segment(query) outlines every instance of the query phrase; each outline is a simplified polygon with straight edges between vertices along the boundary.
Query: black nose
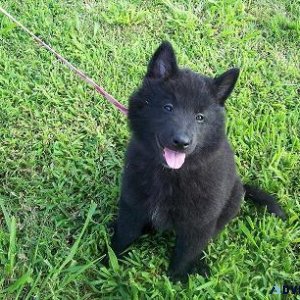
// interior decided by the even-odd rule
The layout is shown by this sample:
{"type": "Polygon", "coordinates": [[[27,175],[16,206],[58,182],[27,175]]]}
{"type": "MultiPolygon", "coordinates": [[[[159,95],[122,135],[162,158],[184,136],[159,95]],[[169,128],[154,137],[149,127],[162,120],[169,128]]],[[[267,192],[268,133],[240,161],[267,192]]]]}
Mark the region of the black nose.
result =
{"type": "Polygon", "coordinates": [[[187,149],[189,146],[191,142],[190,138],[185,134],[178,134],[174,136],[173,140],[173,144],[176,148],[181,149],[187,149]]]}

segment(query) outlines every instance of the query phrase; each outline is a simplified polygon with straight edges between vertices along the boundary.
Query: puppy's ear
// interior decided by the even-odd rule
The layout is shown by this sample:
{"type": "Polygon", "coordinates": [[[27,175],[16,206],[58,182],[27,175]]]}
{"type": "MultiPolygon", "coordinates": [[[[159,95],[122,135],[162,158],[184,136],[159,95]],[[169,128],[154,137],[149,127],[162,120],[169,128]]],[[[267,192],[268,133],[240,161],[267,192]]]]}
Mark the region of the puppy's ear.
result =
{"type": "Polygon", "coordinates": [[[176,57],[172,46],[169,42],[165,41],[164,41],[155,52],[150,61],[148,65],[148,71],[147,69],[146,77],[156,79],[167,79],[176,74],[178,70],[177,62],[176,61],[176,57]]]}
{"type": "Polygon", "coordinates": [[[237,81],[240,72],[238,68],[232,68],[214,79],[215,92],[217,101],[222,105],[224,105],[225,100],[228,98],[232,91],[237,81]]]}

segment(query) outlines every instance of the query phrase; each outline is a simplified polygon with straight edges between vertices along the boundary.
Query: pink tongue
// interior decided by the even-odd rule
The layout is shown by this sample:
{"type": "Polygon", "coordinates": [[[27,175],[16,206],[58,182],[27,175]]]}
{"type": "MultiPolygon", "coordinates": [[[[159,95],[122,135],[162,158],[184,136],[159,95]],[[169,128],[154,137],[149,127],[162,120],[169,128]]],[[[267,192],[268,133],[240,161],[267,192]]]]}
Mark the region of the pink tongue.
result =
{"type": "Polygon", "coordinates": [[[169,167],[173,169],[179,169],[183,164],[185,160],[185,153],[182,153],[171,150],[167,148],[164,148],[164,157],[169,167]]]}

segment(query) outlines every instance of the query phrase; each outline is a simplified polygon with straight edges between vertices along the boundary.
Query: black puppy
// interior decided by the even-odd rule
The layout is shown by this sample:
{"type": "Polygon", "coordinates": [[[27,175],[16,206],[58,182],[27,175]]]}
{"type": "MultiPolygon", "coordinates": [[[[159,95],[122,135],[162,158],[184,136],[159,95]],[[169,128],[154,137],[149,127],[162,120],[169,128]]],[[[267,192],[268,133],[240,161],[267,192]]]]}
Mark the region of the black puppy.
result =
{"type": "Polygon", "coordinates": [[[127,151],[119,208],[119,214],[114,226],[114,234],[112,238],[112,248],[118,256],[135,240],[141,235],[146,227],[152,226],[158,230],[174,229],[176,233],[176,244],[168,272],[173,279],[186,279],[188,274],[192,273],[208,242],[214,236],[238,213],[243,195],[258,203],[266,205],[270,212],[284,218],[284,213],[273,197],[259,190],[242,184],[235,167],[234,156],[225,134],[224,104],[233,89],[239,74],[239,69],[231,69],[215,79],[197,74],[187,69],[179,69],[174,52],[170,43],[164,42],[156,51],[149,64],[147,73],[140,88],[131,96],[129,106],[129,122],[132,135],[127,151]]]}

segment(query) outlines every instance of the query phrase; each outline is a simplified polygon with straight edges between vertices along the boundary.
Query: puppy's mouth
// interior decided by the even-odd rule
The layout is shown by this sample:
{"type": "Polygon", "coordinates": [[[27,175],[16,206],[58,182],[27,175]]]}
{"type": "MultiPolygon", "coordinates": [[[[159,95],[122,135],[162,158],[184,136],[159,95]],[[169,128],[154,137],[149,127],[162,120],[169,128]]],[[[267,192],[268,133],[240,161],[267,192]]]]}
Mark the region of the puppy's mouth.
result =
{"type": "Polygon", "coordinates": [[[163,151],[163,155],[166,161],[168,166],[173,169],[180,169],[182,166],[185,160],[186,154],[181,152],[170,150],[172,149],[164,148],[163,151]]]}
{"type": "Polygon", "coordinates": [[[170,148],[164,147],[163,147],[157,136],[157,142],[159,147],[162,151],[162,154],[166,163],[169,168],[174,169],[180,169],[184,163],[185,162],[186,154],[186,153],[181,152],[169,149],[170,148]]]}

